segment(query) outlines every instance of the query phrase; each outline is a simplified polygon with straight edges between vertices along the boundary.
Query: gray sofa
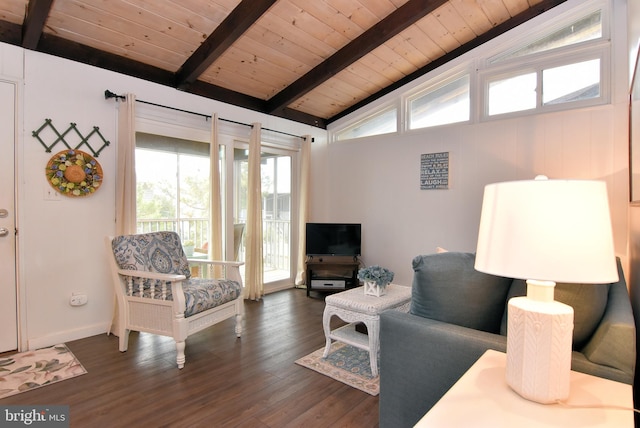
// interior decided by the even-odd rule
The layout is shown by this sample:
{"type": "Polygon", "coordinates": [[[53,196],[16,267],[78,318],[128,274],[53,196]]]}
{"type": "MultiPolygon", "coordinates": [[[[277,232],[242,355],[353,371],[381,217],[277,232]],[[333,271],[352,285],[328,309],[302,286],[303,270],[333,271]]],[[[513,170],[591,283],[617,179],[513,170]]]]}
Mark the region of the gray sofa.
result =
{"type": "MultiPolygon", "coordinates": [[[[381,313],[380,345],[380,428],[412,427],[487,349],[506,352],[506,304],[512,296],[526,295],[526,282],[480,273],[474,269],[475,254],[449,252],[415,257],[413,261],[414,275],[411,308],[408,314],[392,310],[381,313]]],[[[555,299],[574,307],[574,327],[572,369],[578,371],[626,383],[632,384],[636,359],[634,319],[623,273],[618,259],[619,282],[612,284],[593,285],[581,284],[556,284],[555,299]]]]}

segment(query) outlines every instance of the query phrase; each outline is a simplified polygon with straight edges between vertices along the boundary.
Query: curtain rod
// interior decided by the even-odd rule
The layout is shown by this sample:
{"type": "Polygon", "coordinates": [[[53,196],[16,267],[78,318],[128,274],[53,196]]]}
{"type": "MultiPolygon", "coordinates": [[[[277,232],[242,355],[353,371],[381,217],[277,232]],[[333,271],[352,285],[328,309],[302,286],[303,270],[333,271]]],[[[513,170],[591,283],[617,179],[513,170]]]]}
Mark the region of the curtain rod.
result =
{"type": "MultiPolygon", "coordinates": [[[[195,115],[203,117],[207,120],[213,117],[210,115],[200,113],[169,106],[159,104],[147,101],[136,99],[136,102],[172,110],[195,115]]],[[[123,95],[119,95],[107,89],[104,93],[105,99],[115,98],[116,100],[120,99],[124,100],[127,98],[123,95]]],[[[293,137],[299,138],[304,140],[305,137],[277,130],[266,128],[261,128],[266,131],[282,134],[293,137]]],[[[250,127],[254,125],[241,122],[223,118],[218,118],[219,120],[235,124],[250,127]]],[[[312,140],[313,143],[313,137],[312,140]]]]}

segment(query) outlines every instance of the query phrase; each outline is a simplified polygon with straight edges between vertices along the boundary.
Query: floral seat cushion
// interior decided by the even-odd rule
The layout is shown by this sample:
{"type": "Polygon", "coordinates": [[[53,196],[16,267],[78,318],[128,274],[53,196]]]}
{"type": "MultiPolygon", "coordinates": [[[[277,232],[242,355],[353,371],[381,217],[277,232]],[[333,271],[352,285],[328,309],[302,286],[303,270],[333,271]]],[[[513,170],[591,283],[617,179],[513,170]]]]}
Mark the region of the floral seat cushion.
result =
{"type": "Polygon", "coordinates": [[[183,288],[186,304],[185,317],[188,317],[231,301],[240,298],[241,288],[237,281],[222,279],[211,279],[193,278],[183,283],[183,288]]]}

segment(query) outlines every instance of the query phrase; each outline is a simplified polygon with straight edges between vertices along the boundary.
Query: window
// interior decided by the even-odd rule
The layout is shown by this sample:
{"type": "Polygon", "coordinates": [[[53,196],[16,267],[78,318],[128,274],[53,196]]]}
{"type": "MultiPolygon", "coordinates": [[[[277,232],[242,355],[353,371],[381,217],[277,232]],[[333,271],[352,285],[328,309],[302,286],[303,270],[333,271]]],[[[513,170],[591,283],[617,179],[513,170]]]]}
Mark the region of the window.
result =
{"type": "Polygon", "coordinates": [[[598,10],[576,21],[564,26],[560,29],[535,41],[524,46],[503,54],[498,55],[488,61],[491,63],[496,63],[537,53],[545,52],[551,50],[593,40],[599,39],[603,36],[602,17],[602,11],[598,10]]]}
{"type": "Polygon", "coordinates": [[[142,133],[136,133],[136,169],[137,231],[140,233],[161,230],[171,230],[179,233],[186,247],[203,248],[209,239],[209,144],[175,138],[142,133]]]}
{"type": "Polygon", "coordinates": [[[542,71],[542,80],[543,88],[542,101],[543,105],[557,104],[562,103],[582,100],[596,98],[600,96],[600,59],[585,61],[548,69],[542,71]]]}
{"type": "Polygon", "coordinates": [[[489,115],[494,115],[536,108],[536,94],[537,78],[536,73],[527,73],[519,75],[495,80],[488,83],[489,115]]]}
{"type": "MultiPolygon", "coordinates": [[[[415,87],[400,95],[406,102],[398,103],[401,107],[386,107],[358,121],[344,122],[336,127],[329,126],[334,142],[375,135],[421,129],[440,125],[479,121],[496,118],[593,106],[608,103],[610,99],[610,58],[611,52],[610,29],[610,2],[602,0],[588,0],[560,13],[538,18],[525,29],[502,37],[502,46],[494,45],[494,51],[488,54],[491,44],[479,50],[480,54],[460,64],[456,64],[454,69],[430,72],[433,76],[423,87],[415,87]]],[[[394,102],[390,94],[387,106],[394,102]]]]}
{"type": "Polygon", "coordinates": [[[468,74],[467,74],[452,81],[441,84],[428,89],[427,91],[409,99],[409,129],[416,129],[439,125],[468,121],[470,117],[470,79],[468,74]]]}
{"type": "Polygon", "coordinates": [[[600,104],[608,102],[608,82],[603,64],[608,64],[609,44],[604,39],[603,10],[585,11],[582,17],[555,26],[553,31],[505,53],[499,54],[487,60],[488,65],[480,74],[484,89],[485,105],[484,116],[493,116],[529,110],[534,111],[556,110],[560,108],[572,108],[600,104]]]}
{"type": "Polygon", "coordinates": [[[390,133],[397,132],[397,109],[395,106],[378,112],[342,130],[335,134],[335,140],[338,141],[356,138],[390,133]]]}

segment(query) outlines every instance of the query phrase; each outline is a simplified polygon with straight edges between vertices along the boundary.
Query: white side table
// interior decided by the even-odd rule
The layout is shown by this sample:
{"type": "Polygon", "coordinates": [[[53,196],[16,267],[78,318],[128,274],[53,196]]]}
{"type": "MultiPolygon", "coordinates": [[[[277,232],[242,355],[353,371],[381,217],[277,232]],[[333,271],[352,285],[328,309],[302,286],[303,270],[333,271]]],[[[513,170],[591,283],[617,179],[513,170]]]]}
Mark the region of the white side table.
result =
{"type": "Polygon", "coordinates": [[[378,375],[377,361],[379,348],[380,313],[388,309],[409,310],[411,295],[411,287],[389,284],[385,295],[378,297],[364,294],[364,287],[359,287],[327,296],[325,300],[326,305],[323,316],[323,325],[326,341],[326,345],[323,357],[326,358],[329,354],[333,339],[368,351],[370,355],[371,372],[374,377],[378,375]],[[349,324],[332,331],[330,329],[330,319],[334,314],[349,324]],[[355,330],[355,324],[360,322],[366,325],[368,334],[361,333],[355,330]]]}
{"type": "Polygon", "coordinates": [[[524,399],[510,388],[505,381],[506,354],[500,352],[489,350],[479,359],[414,427],[444,427],[448,428],[457,427],[510,427],[614,427],[618,428],[634,426],[632,387],[629,385],[573,371],[570,375],[570,396],[565,404],[540,404],[524,399]]]}

